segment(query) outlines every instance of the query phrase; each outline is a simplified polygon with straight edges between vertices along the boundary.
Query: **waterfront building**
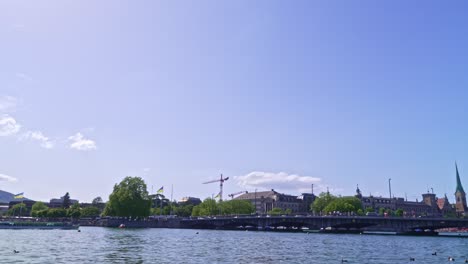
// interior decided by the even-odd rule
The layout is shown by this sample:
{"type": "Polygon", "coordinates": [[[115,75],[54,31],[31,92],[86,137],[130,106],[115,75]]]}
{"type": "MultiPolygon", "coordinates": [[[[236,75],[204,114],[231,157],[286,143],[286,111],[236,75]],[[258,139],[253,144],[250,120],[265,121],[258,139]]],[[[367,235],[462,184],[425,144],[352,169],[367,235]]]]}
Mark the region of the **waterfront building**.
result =
{"type": "MultiPolygon", "coordinates": [[[[54,198],[50,199],[49,203],[45,205],[47,205],[50,208],[62,208],[63,206],[64,197],[63,196],[59,198],[54,198]]],[[[80,202],[79,201],[75,199],[70,199],[70,205],[76,204],[80,202]]]]}
{"type": "Polygon", "coordinates": [[[446,193],[444,197],[445,198],[438,198],[437,200],[437,204],[440,211],[443,216],[452,216],[455,212],[455,207],[451,205],[447,198],[446,193]]]}
{"type": "Polygon", "coordinates": [[[178,202],[179,205],[193,205],[195,206],[201,204],[202,202],[200,198],[190,197],[182,197],[178,202]]]}
{"type": "Polygon", "coordinates": [[[404,198],[398,197],[387,198],[385,197],[363,196],[358,186],[355,197],[361,199],[363,209],[370,208],[377,212],[382,208],[386,210],[390,210],[394,211],[399,209],[403,210],[404,216],[418,216],[422,215],[427,216],[441,216],[441,212],[439,209],[436,196],[432,193],[427,193],[422,195],[424,199],[420,202],[416,201],[406,201],[404,198]]]}
{"type": "Polygon", "coordinates": [[[276,192],[273,188],[271,191],[253,192],[248,192],[241,195],[233,199],[242,200],[249,200],[254,206],[256,213],[265,214],[272,210],[274,208],[279,208],[284,211],[289,210],[293,213],[308,213],[310,210],[310,206],[315,199],[315,195],[311,194],[303,194],[299,196],[284,194],[276,192]]]}
{"type": "Polygon", "coordinates": [[[468,214],[468,210],[467,206],[466,195],[462,185],[461,182],[458,170],[457,164],[455,164],[456,168],[456,183],[457,183],[455,195],[456,201],[455,205],[456,213],[459,216],[467,216],[468,214]]]}

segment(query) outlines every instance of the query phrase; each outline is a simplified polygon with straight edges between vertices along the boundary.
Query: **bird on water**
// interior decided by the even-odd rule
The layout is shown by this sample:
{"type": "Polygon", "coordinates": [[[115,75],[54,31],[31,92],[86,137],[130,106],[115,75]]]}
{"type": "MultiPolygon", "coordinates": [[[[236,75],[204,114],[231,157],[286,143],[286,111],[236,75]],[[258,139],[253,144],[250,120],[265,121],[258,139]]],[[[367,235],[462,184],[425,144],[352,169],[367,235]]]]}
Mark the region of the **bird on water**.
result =
{"type": "Polygon", "coordinates": [[[452,257],[448,257],[448,261],[454,261],[456,260],[452,257]]]}
{"type": "Polygon", "coordinates": [[[437,252],[435,252],[431,254],[434,256],[437,256],[437,252]]]}
{"type": "Polygon", "coordinates": [[[409,260],[411,261],[415,261],[415,258],[411,257],[410,258],[409,260]]]}
{"type": "Polygon", "coordinates": [[[342,258],[341,262],[343,263],[347,263],[349,261],[347,260],[343,258],[342,258]]]}
{"type": "Polygon", "coordinates": [[[19,253],[19,251],[15,250],[12,251],[15,253],[19,253]]]}

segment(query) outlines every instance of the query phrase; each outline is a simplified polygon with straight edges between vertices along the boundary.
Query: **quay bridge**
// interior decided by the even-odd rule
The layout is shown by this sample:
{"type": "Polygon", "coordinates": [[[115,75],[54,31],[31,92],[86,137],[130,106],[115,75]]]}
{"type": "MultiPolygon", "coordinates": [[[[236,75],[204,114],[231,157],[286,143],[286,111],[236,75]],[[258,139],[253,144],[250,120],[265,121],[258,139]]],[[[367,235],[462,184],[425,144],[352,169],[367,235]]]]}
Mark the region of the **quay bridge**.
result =
{"type": "Polygon", "coordinates": [[[468,219],[444,218],[418,218],[396,217],[358,216],[239,216],[229,217],[217,216],[215,217],[203,217],[188,219],[180,219],[180,228],[187,228],[212,229],[242,229],[265,230],[299,230],[305,228],[312,230],[320,230],[353,231],[381,231],[402,233],[413,232],[420,230],[433,231],[438,229],[449,228],[468,228],[468,219]]]}

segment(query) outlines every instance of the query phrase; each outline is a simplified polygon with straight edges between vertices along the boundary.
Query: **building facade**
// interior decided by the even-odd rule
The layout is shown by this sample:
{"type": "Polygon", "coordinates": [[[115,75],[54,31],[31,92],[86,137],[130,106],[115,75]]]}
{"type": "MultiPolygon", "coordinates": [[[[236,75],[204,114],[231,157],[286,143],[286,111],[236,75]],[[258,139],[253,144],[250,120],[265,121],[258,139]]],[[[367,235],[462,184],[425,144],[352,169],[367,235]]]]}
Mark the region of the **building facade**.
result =
{"type": "Polygon", "coordinates": [[[370,208],[377,212],[382,208],[386,210],[390,210],[394,211],[399,209],[403,210],[403,215],[416,217],[417,216],[442,216],[441,211],[438,205],[436,195],[432,193],[427,193],[422,195],[423,199],[421,202],[415,201],[407,201],[403,198],[397,197],[388,198],[384,197],[362,196],[361,191],[357,188],[355,197],[359,198],[361,201],[364,209],[370,208]]]}
{"type": "Polygon", "coordinates": [[[302,195],[298,196],[291,195],[279,193],[272,189],[271,191],[253,192],[248,192],[241,195],[233,199],[242,200],[249,200],[254,206],[256,213],[261,214],[266,214],[274,208],[279,208],[284,211],[291,211],[291,213],[308,213],[310,210],[310,206],[315,199],[315,195],[311,194],[303,193],[302,195]]]}
{"type": "Polygon", "coordinates": [[[195,206],[201,204],[202,202],[200,198],[192,197],[182,197],[178,202],[179,205],[193,205],[195,206]]]}

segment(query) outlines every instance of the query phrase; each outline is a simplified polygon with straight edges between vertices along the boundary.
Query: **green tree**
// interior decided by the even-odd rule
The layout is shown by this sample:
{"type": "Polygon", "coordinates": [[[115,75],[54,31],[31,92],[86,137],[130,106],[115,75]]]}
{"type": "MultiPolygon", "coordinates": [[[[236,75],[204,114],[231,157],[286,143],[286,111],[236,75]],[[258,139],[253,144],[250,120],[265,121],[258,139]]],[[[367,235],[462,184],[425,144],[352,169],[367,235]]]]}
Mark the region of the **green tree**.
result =
{"type": "Polygon", "coordinates": [[[253,204],[249,201],[245,200],[228,200],[230,201],[225,201],[218,203],[220,210],[223,215],[244,214],[250,214],[254,212],[254,208],[253,204]]]}
{"type": "Polygon", "coordinates": [[[266,213],[269,213],[267,214],[274,215],[280,215],[284,213],[282,209],[280,208],[274,208],[266,213]]]}
{"type": "Polygon", "coordinates": [[[332,195],[328,192],[323,192],[319,194],[319,195],[312,204],[311,207],[312,211],[313,211],[316,213],[321,213],[331,202],[337,198],[336,196],[332,195]]]}
{"type": "Polygon", "coordinates": [[[99,208],[92,206],[88,207],[82,208],[81,213],[81,217],[98,217],[100,214],[101,213],[99,208]]]}
{"type": "Polygon", "coordinates": [[[395,216],[400,217],[402,217],[404,212],[401,208],[397,209],[395,212],[395,216]]]}
{"type": "Polygon", "coordinates": [[[8,210],[7,215],[14,216],[29,216],[30,214],[29,210],[26,205],[27,204],[22,203],[18,203],[13,206],[8,210]]]}
{"type": "Polygon", "coordinates": [[[371,212],[375,212],[374,208],[370,207],[366,207],[365,212],[367,213],[371,212]]]}
{"type": "Polygon", "coordinates": [[[363,216],[364,215],[364,211],[362,209],[358,209],[356,213],[358,214],[356,215],[363,216]]]}
{"type": "Polygon", "coordinates": [[[339,197],[334,199],[322,210],[327,213],[334,212],[339,212],[344,213],[355,212],[355,213],[360,209],[362,209],[362,205],[361,200],[355,197],[339,197]]]}
{"type": "Polygon", "coordinates": [[[385,208],[379,208],[379,215],[383,216],[385,212],[385,208]]]}
{"type": "Polygon", "coordinates": [[[66,217],[67,215],[67,211],[63,208],[52,208],[47,211],[47,217],[55,218],[59,218],[66,217]]]}
{"type": "Polygon", "coordinates": [[[31,211],[31,216],[36,217],[41,217],[38,214],[38,212],[43,211],[47,211],[49,208],[42,202],[37,202],[33,204],[31,211]]]}
{"type": "Polygon", "coordinates": [[[41,210],[36,212],[36,217],[47,217],[48,215],[48,211],[51,209],[44,209],[46,210],[41,210]]]}
{"type": "Polygon", "coordinates": [[[204,216],[215,215],[219,214],[220,209],[218,205],[214,199],[208,198],[198,205],[193,207],[192,214],[192,216],[204,216]]]}
{"type": "Polygon", "coordinates": [[[132,177],[128,176],[122,180],[119,184],[114,185],[113,191],[109,197],[109,200],[104,210],[104,215],[110,216],[133,217],[144,217],[149,216],[152,202],[148,195],[147,186],[141,177],[132,177]]]}
{"type": "Polygon", "coordinates": [[[92,205],[96,206],[97,205],[103,203],[103,201],[101,197],[99,196],[95,198],[92,200],[92,205]]]}
{"type": "Polygon", "coordinates": [[[152,208],[151,209],[150,214],[153,215],[170,215],[170,206],[166,205],[167,206],[163,206],[163,208],[158,207],[152,208]]]}
{"type": "Polygon", "coordinates": [[[72,218],[79,218],[81,215],[81,209],[79,204],[78,203],[74,203],[67,211],[67,215],[72,218]]]}
{"type": "Polygon", "coordinates": [[[177,216],[186,217],[191,216],[194,206],[191,204],[187,204],[189,205],[184,205],[175,207],[173,208],[174,212],[177,216]]]}
{"type": "Polygon", "coordinates": [[[68,209],[70,206],[70,196],[68,192],[63,196],[62,208],[63,207],[64,209],[68,209]]]}

